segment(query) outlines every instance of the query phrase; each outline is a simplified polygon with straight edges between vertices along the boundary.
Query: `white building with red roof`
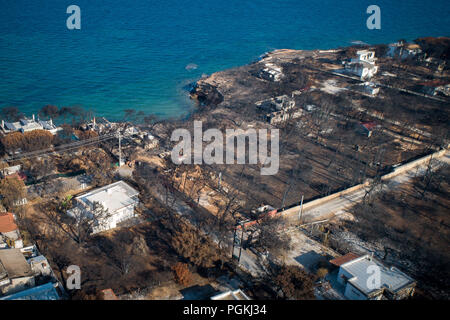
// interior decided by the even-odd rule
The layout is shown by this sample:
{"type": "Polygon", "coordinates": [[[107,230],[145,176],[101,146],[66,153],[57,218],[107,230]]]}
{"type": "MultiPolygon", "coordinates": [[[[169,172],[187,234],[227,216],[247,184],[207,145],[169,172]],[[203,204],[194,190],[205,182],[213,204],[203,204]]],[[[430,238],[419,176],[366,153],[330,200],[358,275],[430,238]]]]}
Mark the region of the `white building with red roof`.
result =
{"type": "Polygon", "coordinates": [[[15,218],[14,214],[10,213],[0,213],[0,248],[23,248],[23,241],[22,241],[18,226],[16,225],[15,218]]]}

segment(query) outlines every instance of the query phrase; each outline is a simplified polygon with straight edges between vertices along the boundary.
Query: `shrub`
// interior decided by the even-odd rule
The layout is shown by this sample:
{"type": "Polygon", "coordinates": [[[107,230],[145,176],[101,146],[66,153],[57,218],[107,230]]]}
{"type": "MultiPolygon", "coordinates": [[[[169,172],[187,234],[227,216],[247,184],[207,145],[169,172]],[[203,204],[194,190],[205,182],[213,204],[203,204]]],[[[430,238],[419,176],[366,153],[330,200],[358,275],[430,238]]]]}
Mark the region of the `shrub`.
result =
{"type": "Polygon", "coordinates": [[[316,273],[316,274],[319,279],[321,279],[325,278],[328,273],[328,269],[324,268],[319,268],[316,273]]]}
{"type": "Polygon", "coordinates": [[[275,283],[282,292],[284,296],[284,298],[300,300],[311,299],[315,299],[314,292],[314,277],[305,272],[304,270],[299,267],[295,266],[282,266],[275,274],[275,283]]]}
{"type": "Polygon", "coordinates": [[[172,269],[174,272],[174,278],[177,283],[186,286],[190,284],[192,276],[187,264],[179,262],[174,266],[173,265],[172,269]]]}
{"type": "Polygon", "coordinates": [[[0,193],[2,196],[1,203],[8,209],[13,207],[15,202],[20,200],[25,197],[25,186],[22,180],[16,178],[8,177],[0,180],[0,193]]]}

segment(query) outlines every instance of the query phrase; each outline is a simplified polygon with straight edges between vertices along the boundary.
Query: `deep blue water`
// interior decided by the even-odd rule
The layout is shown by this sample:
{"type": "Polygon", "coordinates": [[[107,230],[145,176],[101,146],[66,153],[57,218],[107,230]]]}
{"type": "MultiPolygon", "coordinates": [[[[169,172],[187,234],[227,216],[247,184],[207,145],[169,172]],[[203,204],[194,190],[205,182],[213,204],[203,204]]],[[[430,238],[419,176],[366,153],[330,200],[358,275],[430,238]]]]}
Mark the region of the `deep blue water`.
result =
{"type": "Polygon", "coordinates": [[[324,49],[348,45],[357,40],[373,44],[391,42],[403,38],[409,40],[422,36],[450,36],[450,6],[448,1],[421,1],[357,0],[353,1],[259,0],[160,0],[128,0],[0,0],[0,107],[15,105],[28,114],[49,103],[61,106],[78,105],[110,118],[118,118],[124,109],[132,108],[168,117],[186,114],[190,107],[184,86],[202,75],[248,63],[263,53],[277,48],[324,49]],[[81,9],[81,30],[67,30],[66,25],[66,7],[76,3],[81,9]],[[366,7],[376,3],[381,9],[381,30],[367,30],[366,25],[366,7]],[[186,70],[188,64],[198,65],[196,69],[186,70]]]}

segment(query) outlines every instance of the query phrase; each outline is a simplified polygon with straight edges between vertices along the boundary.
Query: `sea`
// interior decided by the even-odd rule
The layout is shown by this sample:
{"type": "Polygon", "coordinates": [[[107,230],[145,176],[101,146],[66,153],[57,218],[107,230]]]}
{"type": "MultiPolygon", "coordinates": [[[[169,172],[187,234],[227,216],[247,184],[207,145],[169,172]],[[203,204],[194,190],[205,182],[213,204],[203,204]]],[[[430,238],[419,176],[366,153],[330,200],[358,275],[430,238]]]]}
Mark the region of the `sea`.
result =
{"type": "Polygon", "coordinates": [[[165,118],[185,117],[195,108],[186,89],[203,75],[252,62],[266,52],[281,48],[304,49],[330,49],[362,42],[370,44],[391,43],[401,39],[410,41],[423,36],[450,36],[450,1],[388,0],[322,1],[292,0],[49,0],[0,0],[0,107],[15,106],[28,115],[35,113],[45,105],[68,106],[79,106],[112,120],[122,119],[125,109],[133,109],[165,118]],[[66,22],[69,16],[67,9],[71,4],[80,7],[81,29],[68,30],[66,22]],[[368,7],[375,4],[380,8],[381,29],[368,30],[366,22],[370,15],[366,12],[368,7]]]}

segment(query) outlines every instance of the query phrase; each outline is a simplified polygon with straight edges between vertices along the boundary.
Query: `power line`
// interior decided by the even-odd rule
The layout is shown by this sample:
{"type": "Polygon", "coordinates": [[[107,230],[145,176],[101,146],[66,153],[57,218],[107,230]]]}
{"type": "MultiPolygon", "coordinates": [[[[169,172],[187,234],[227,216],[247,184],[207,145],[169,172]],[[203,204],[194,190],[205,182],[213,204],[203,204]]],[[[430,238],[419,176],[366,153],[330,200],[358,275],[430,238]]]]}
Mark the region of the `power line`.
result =
{"type": "Polygon", "coordinates": [[[116,132],[111,134],[107,134],[100,136],[84,140],[66,144],[55,147],[42,150],[38,150],[21,154],[17,156],[12,156],[4,159],[4,161],[9,161],[26,159],[53,154],[56,154],[61,152],[65,152],[76,149],[86,146],[94,144],[103,142],[117,137],[116,132]]]}

